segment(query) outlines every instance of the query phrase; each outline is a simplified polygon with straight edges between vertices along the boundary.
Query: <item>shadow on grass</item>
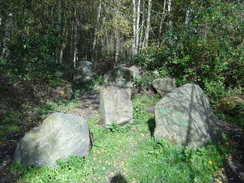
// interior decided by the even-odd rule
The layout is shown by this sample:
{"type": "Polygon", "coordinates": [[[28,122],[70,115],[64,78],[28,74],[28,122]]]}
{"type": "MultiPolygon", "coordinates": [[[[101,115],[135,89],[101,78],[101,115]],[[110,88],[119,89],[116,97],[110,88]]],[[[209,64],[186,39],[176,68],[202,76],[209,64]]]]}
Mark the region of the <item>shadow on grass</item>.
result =
{"type": "Polygon", "coordinates": [[[155,123],[155,118],[150,118],[147,122],[150,133],[150,134],[153,138],[154,131],[156,126],[155,123]]]}
{"type": "Polygon", "coordinates": [[[128,181],[126,181],[124,177],[120,174],[118,174],[113,177],[112,178],[110,182],[111,183],[128,183],[128,181]]]}

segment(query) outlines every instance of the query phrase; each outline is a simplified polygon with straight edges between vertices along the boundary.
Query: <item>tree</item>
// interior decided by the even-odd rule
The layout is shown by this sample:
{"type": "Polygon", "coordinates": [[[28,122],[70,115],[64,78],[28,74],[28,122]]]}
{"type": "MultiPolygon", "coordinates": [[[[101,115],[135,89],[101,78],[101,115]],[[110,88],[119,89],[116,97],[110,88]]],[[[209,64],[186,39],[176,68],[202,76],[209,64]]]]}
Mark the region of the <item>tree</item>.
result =
{"type": "Polygon", "coordinates": [[[149,0],[148,3],[147,19],[145,34],[144,47],[146,47],[147,49],[148,45],[149,36],[150,28],[151,18],[152,4],[152,0],[149,0]]]}
{"type": "Polygon", "coordinates": [[[136,3],[136,0],[133,0],[133,37],[132,54],[134,55],[138,53],[139,43],[139,34],[140,30],[139,32],[140,18],[140,12],[141,0],[138,0],[136,3]]]}

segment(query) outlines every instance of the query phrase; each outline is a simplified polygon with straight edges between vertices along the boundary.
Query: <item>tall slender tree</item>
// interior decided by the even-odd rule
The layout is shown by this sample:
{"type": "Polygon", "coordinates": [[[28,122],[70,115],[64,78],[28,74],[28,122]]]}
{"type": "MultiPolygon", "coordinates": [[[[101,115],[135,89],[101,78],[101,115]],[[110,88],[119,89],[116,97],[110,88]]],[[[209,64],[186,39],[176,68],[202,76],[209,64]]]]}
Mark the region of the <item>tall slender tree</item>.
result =
{"type": "Polygon", "coordinates": [[[147,19],[145,32],[144,47],[147,48],[148,46],[149,36],[150,30],[151,18],[152,4],[152,0],[148,0],[147,16],[147,19]]]}

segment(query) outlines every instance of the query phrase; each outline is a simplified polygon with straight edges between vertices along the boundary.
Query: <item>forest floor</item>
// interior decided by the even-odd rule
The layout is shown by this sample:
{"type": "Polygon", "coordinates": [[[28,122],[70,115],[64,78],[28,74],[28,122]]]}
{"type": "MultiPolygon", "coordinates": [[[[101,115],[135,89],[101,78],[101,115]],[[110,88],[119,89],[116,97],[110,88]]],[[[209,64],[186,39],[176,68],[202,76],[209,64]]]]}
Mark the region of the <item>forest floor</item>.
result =
{"type": "MultiPolygon", "coordinates": [[[[223,131],[228,137],[231,149],[231,155],[226,163],[225,168],[216,173],[215,178],[217,183],[244,183],[244,158],[243,154],[244,150],[244,132],[242,128],[238,126],[231,123],[222,121],[221,123],[222,125],[223,131]]],[[[1,135],[3,139],[0,139],[0,182],[12,183],[16,182],[15,177],[11,173],[8,167],[10,166],[13,161],[13,155],[16,148],[18,142],[28,130],[34,126],[28,125],[22,132],[10,131],[6,133],[1,135]]],[[[81,92],[80,99],[84,101],[80,107],[77,107],[71,110],[70,113],[76,114],[81,116],[88,120],[95,117],[99,116],[98,109],[99,111],[99,94],[90,92],[81,92]]],[[[117,160],[118,165],[126,158],[127,154],[135,148],[143,139],[143,137],[129,147],[128,152],[122,157],[117,160]]],[[[123,182],[122,177],[111,177],[109,173],[106,181],[110,183],[123,182]]],[[[109,172],[115,172],[119,167],[114,166],[109,172]]]]}

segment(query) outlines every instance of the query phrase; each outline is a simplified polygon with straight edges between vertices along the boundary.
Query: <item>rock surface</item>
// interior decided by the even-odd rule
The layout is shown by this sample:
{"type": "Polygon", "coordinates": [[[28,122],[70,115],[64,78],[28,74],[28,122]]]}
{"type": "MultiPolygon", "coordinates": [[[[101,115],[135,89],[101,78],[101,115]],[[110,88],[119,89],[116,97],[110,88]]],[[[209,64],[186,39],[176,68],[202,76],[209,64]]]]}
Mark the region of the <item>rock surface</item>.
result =
{"type": "Polygon", "coordinates": [[[198,85],[192,84],[186,84],[170,92],[156,104],[155,109],[155,115],[156,127],[154,133],[155,140],[161,140],[163,137],[173,143],[194,148],[202,147],[203,146],[210,141],[214,141],[216,142],[221,140],[221,132],[218,119],[213,113],[208,100],[205,96],[202,90],[198,85]]]}
{"type": "Polygon", "coordinates": [[[93,76],[93,64],[91,62],[87,61],[82,61],[78,62],[76,69],[75,69],[73,81],[77,84],[79,84],[92,80],[93,76]]]}
{"type": "Polygon", "coordinates": [[[133,79],[136,78],[141,78],[140,71],[139,67],[138,67],[134,65],[128,66],[126,64],[122,64],[116,67],[112,70],[108,72],[104,75],[104,80],[103,85],[106,86],[113,86],[125,88],[132,87],[133,85],[133,79]]]}
{"type": "Polygon", "coordinates": [[[81,117],[76,115],[59,113],[54,113],[45,119],[41,125],[34,128],[23,137],[18,144],[16,150],[14,154],[14,160],[22,164],[23,168],[27,168],[31,166],[40,167],[44,167],[48,166],[52,168],[56,167],[56,160],[61,159],[65,160],[69,155],[86,156],[89,154],[90,148],[90,135],[88,125],[85,119],[81,117]]]}
{"type": "Polygon", "coordinates": [[[167,77],[168,78],[158,78],[154,80],[153,81],[153,86],[159,94],[162,98],[163,97],[168,93],[175,89],[176,87],[176,83],[175,79],[167,77]]]}
{"type": "Polygon", "coordinates": [[[101,86],[100,91],[100,113],[101,119],[104,124],[105,128],[110,128],[113,122],[119,125],[129,124],[133,124],[133,107],[131,99],[131,89],[129,88],[120,88],[112,86],[108,86],[108,87],[101,86]]]}

